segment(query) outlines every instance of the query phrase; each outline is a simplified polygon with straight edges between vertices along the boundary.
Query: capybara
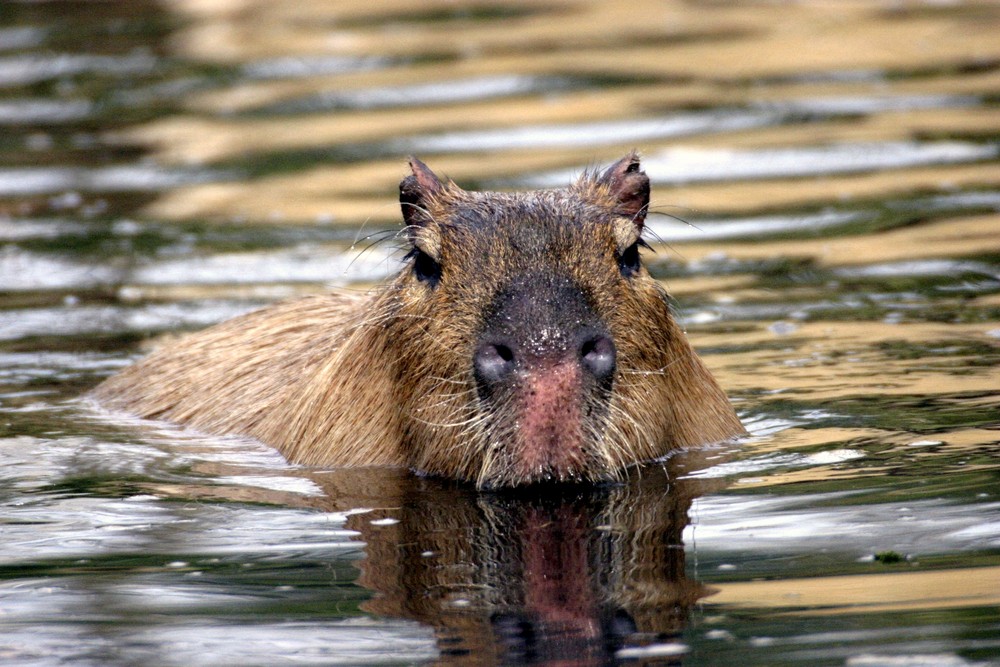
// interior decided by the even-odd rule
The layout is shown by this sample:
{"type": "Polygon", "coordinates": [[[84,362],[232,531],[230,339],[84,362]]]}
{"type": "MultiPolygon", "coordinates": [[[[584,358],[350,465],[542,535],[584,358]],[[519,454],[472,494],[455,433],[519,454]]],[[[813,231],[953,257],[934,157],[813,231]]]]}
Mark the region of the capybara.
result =
{"type": "Polygon", "coordinates": [[[726,439],[745,433],[729,402],[671,315],[668,294],[641,264],[642,231],[649,202],[649,180],[633,152],[603,172],[586,173],[570,187],[522,193],[466,191],[438,177],[415,157],[399,189],[408,253],[402,270],[387,284],[366,295],[331,293],[278,303],[170,343],[97,387],[92,397],[109,408],[185,424],[206,432],[251,436],[276,447],[292,462],[313,466],[400,466],[496,488],[545,481],[597,481],[618,479],[626,468],[682,448],[726,439]]]}

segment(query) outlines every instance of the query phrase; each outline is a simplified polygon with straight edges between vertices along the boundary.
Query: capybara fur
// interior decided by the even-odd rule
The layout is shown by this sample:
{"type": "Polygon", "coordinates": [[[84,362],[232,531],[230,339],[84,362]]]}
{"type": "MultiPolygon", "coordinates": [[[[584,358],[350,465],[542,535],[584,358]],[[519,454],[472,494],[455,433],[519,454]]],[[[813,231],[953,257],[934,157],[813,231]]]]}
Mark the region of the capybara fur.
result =
{"type": "Polygon", "coordinates": [[[207,432],[250,436],[277,447],[290,461],[311,466],[406,466],[425,473],[472,481],[482,487],[504,487],[543,481],[616,480],[626,468],[682,448],[726,439],[745,433],[729,402],[672,317],[666,291],[644,268],[639,255],[650,184],[634,153],[600,173],[587,173],[568,188],[521,193],[471,192],[439,178],[419,160],[411,159],[411,174],[400,183],[400,198],[409,252],[402,270],[387,284],[367,295],[332,293],[280,303],[187,336],[164,347],[97,387],[92,396],[109,408],[185,424],[207,432]]]}

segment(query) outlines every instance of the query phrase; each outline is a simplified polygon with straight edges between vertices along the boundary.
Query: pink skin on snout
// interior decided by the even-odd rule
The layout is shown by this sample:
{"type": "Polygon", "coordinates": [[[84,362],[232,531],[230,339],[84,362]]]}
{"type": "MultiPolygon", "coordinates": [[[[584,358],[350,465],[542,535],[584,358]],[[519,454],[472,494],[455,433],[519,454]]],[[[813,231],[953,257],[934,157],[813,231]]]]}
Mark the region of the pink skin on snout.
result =
{"type": "Polygon", "coordinates": [[[516,464],[524,476],[548,473],[558,476],[567,476],[582,469],[584,462],[582,447],[582,368],[573,360],[564,360],[553,364],[545,364],[527,371],[520,382],[520,450],[516,464]]]}

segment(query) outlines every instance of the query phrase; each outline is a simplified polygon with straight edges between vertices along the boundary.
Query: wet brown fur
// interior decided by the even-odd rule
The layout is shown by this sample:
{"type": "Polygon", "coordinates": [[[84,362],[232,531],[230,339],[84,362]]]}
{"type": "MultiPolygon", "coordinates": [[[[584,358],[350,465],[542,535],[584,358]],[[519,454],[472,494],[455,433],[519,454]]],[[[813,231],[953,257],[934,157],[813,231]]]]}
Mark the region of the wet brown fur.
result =
{"type": "Polygon", "coordinates": [[[744,432],[727,399],[670,314],[665,289],[643,269],[628,279],[619,273],[616,257],[639,236],[646,203],[637,211],[638,158],[628,155],[615,173],[589,174],[567,189],[522,193],[472,193],[438,180],[421,162],[412,161],[413,175],[403,181],[401,197],[409,242],[441,264],[441,283],[434,289],[415,277],[409,265],[385,286],[367,295],[332,293],[280,303],[187,336],[161,349],[99,386],[92,394],[102,405],[146,417],[182,423],[211,433],[248,435],[276,447],[291,461],[312,466],[406,466],[430,473],[496,487],[530,482],[511,463],[506,443],[517,436],[510,405],[487,410],[477,395],[470,360],[490,300],[514,274],[532,270],[532,262],[551,262],[581,286],[612,333],[617,350],[617,369],[606,419],[586,423],[588,445],[581,450],[583,470],[572,477],[593,480],[617,478],[631,464],[660,457],[672,450],[730,438],[744,432]]]}

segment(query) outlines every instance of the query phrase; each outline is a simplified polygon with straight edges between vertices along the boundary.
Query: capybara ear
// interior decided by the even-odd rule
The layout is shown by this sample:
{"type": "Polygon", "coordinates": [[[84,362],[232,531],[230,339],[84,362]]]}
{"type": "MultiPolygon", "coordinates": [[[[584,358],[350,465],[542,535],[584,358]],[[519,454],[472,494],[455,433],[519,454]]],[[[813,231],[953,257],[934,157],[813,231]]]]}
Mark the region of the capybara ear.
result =
{"type": "Polygon", "coordinates": [[[650,181],[645,172],[641,170],[639,154],[633,151],[611,166],[598,177],[597,182],[607,187],[614,204],[614,212],[618,215],[629,219],[641,233],[649,204],[650,194],[650,181]]]}
{"type": "Polygon", "coordinates": [[[428,204],[444,190],[445,186],[427,165],[415,157],[411,156],[408,161],[413,175],[405,177],[400,183],[400,203],[404,220],[407,226],[423,226],[431,222],[433,218],[429,210],[428,204]]]}

